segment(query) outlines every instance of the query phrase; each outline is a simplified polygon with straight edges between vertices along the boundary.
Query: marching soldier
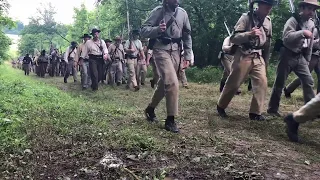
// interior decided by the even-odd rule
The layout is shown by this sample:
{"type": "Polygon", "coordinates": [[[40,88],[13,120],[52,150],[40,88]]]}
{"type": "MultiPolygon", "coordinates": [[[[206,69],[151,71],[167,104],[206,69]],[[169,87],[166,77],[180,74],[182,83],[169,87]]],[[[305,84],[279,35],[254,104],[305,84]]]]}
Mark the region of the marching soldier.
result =
{"type": "Polygon", "coordinates": [[[124,59],[124,49],[121,43],[121,39],[120,36],[118,36],[114,38],[115,42],[115,43],[110,45],[108,49],[111,60],[110,73],[110,80],[111,85],[117,84],[117,86],[120,86],[122,83],[122,79],[123,75],[122,70],[123,72],[122,66],[122,62],[124,59]]]}
{"type": "MultiPolygon", "coordinates": [[[[145,85],[145,81],[147,74],[147,68],[146,59],[144,58],[139,58],[137,64],[136,72],[137,82],[138,86],[143,85],[145,85]]],[[[146,57],[148,49],[147,50],[147,46],[148,40],[147,39],[143,39],[142,41],[143,47],[143,51],[144,57],[146,57]]]]}
{"type": "Polygon", "coordinates": [[[37,60],[37,62],[39,66],[39,76],[43,78],[45,78],[45,76],[49,60],[48,56],[46,55],[46,51],[44,50],[42,50],[40,55],[37,60]]]}
{"type": "MultiPolygon", "coordinates": [[[[319,38],[319,34],[317,28],[315,28],[314,31],[314,33],[316,40],[314,40],[313,50],[312,53],[311,60],[309,63],[309,69],[311,74],[314,69],[317,75],[318,82],[317,91],[317,95],[320,91],[320,49],[319,38]]],[[[301,85],[301,80],[298,78],[297,78],[289,84],[284,90],[284,93],[287,98],[290,98],[292,92],[301,85]]]]}
{"type": "Polygon", "coordinates": [[[146,109],[145,112],[148,121],[153,122],[157,121],[157,119],[154,110],[165,96],[166,100],[167,118],[165,124],[165,129],[175,133],[180,132],[175,122],[175,118],[178,114],[179,83],[177,74],[181,67],[181,60],[182,40],[183,42],[185,62],[184,68],[188,66],[191,59],[192,42],[191,35],[191,27],[187,13],[184,9],[179,7],[179,0],[163,0],[163,5],[157,7],[152,11],[150,16],[144,24],[142,28],[141,35],[146,38],[151,38],[154,43],[152,48],[153,50],[154,60],[160,76],[155,92],[149,105],[146,109]]]}
{"type": "Polygon", "coordinates": [[[314,82],[308,67],[308,62],[310,62],[312,53],[314,37],[313,32],[315,28],[314,23],[311,18],[314,18],[315,12],[319,7],[317,0],[305,0],[299,3],[299,17],[292,17],[288,19],[284,27],[283,34],[283,46],[280,52],[280,61],[278,65],[277,74],[274,84],[273,89],[269,103],[269,107],[267,112],[271,115],[281,117],[280,113],[278,112],[282,91],[284,89],[286,80],[291,71],[294,71],[301,81],[303,90],[303,94],[305,103],[309,102],[315,95],[313,90],[314,82]]]}
{"type": "Polygon", "coordinates": [[[267,88],[267,81],[265,63],[262,54],[263,49],[271,44],[264,44],[267,42],[267,36],[271,36],[271,29],[272,27],[270,19],[266,17],[270,12],[275,2],[274,0],[254,0],[250,6],[252,7],[254,3],[258,3],[258,8],[253,12],[247,13],[242,15],[235,26],[234,34],[231,38],[231,43],[235,44],[236,50],[231,72],[223,89],[217,104],[217,111],[221,117],[227,117],[225,110],[236,93],[244,79],[249,75],[251,77],[253,88],[253,96],[249,113],[249,118],[252,120],[256,120],[261,121],[266,119],[262,115],[267,88]]]}
{"type": "MultiPolygon", "coordinates": [[[[185,89],[189,89],[187,76],[186,73],[186,68],[185,68],[181,66],[180,68],[179,75],[178,79],[181,81],[182,85],[182,87],[187,88],[185,89]]],[[[182,62],[184,62],[184,55],[183,57],[184,52],[182,50],[181,55],[182,62]]],[[[190,64],[191,66],[191,61],[192,61],[190,58],[190,64]]]]}
{"type": "Polygon", "coordinates": [[[86,59],[84,58],[89,57],[89,63],[91,82],[92,82],[91,87],[93,91],[97,91],[98,89],[98,81],[102,81],[103,77],[104,69],[104,65],[108,58],[108,50],[104,41],[105,40],[100,39],[99,36],[101,31],[97,29],[93,28],[91,34],[93,37],[93,39],[87,41],[85,45],[81,54],[81,59],[86,59]]]}
{"type": "Polygon", "coordinates": [[[25,75],[29,75],[30,71],[30,65],[32,64],[32,60],[30,56],[29,58],[29,54],[25,54],[27,55],[23,58],[23,69],[25,73],[25,75]]]}
{"type": "Polygon", "coordinates": [[[64,83],[67,83],[67,80],[70,75],[71,71],[73,76],[74,82],[77,82],[77,65],[78,63],[76,59],[77,51],[77,43],[73,41],[72,43],[71,41],[71,46],[67,48],[65,53],[64,60],[66,63],[66,69],[64,79],[64,83]]]}
{"type": "MultiPolygon", "coordinates": [[[[128,70],[127,65],[127,55],[125,51],[124,52],[124,57],[125,57],[123,61],[121,62],[122,64],[122,69],[123,75],[122,80],[122,84],[127,84],[128,75],[127,68],[128,70]]],[[[122,41],[122,43],[121,43],[124,48],[126,41],[122,41]]]]}
{"type": "Polygon", "coordinates": [[[40,58],[40,53],[38,52],[36,53],[35,54],[34,62],[35,68],[35,72],[37,76],[40,76],[40,67],[38,62],[39,56],[40,58]]]}
{"type": "Polygon", "coordinates": [[[54,49],[52,53],[51,54],[50,62],[51,66],[50,72],[50,76],[58,76],[59,71],[60,61],[59,53],[57,49],[54,49]]]}
{"type": "MultiPolygon", "coordinates": [[[[223,56],[222,58],[221,56],[221,62],[224,69],[223,76],[220,83],[220,91],[221,93],[225,85],[225,83],[227,79],[230,74],[233,61],[234,61],[234,57],[230,53],[232,47],[232,43],[230,41],[230,36],[229,36],[225,38],[222,46],[223,56]]],[[[239,89],[236,94],[240,94],[241,92],[239,89]]]]}
{"type": "Polygon", "coordinates": [[[129,76],[127,87],[130,87],[131,84],[136,92],[137,91],[139,90],[139,85],[137,82],[137,71],[136,73],[137,68],[138,58],[144,59],[144,56],[142,44],[140,40],[138,39],[139,37],[139,30],[132,30],[130,39],[126,41],[125,47],[124,48],[127,55],[127,64],[129,76]]]}
{"type": "Polygon", "coordinates": [[[64,77],[65,76],[66,68],[66,61],[64,60],[65,58],[64,59],[65,55],[65,52],[61,54],[61,59],[60,66],[59,71],[60,69],[60,73],[59,73],[61,77],[64,77]]]}
{"type": "Polygon", "coordinates": [[[81,81],[82,89],[84,90],[88,88],[91,80],[90,77],[89,59],[89,57],[87,56],[82,59],[80,58],[83,52],[83,49],[88,40],[92,39],[90,38],[92,37],[88,34],[84,34],[83,37],[80,37],[83,39],[83,43],[80,44],[78,48],[77,54],[77,58],[81,67],[81,81]]]}
{"type": "MultiPolygon", "coordinates": [[[[108,59],[109,60],[105,61],[104,70],[103,81],[107,81],[104,83],[109,84],[110,82],[110,72],[111,60],[109,56],[108,55],[108,59]]],[[[108,39],[105,40],[106,46],[108,49],[112,43],[112,40],[108,39]]]]}
{"type": "Polygon", "coordinates": [[[149,48],[149,44],[148,47],[148,51],[146,59],[146,63],[148,67],[151,64],[153,74],[153,78],[150,81],[152,89],[153,88],[155,88],[155,83],[156,85],[159,79],[159,74],[155,64],[153,54],[153,50],[149,48]]]}
{"type": "Polygon", "coordinates": [[[311,99],[309,102],[297,111],[286,116],[285,118],[286,128],[286,132],[290,140],[294,142],[298,142],[299,141],[298,132],[299,125],[302,123],[306,123],[307,122],[316,119],[318,116],[319,118],[320,98],[320,94],[318,94],[314,97],[316,98],[311,99]]]}

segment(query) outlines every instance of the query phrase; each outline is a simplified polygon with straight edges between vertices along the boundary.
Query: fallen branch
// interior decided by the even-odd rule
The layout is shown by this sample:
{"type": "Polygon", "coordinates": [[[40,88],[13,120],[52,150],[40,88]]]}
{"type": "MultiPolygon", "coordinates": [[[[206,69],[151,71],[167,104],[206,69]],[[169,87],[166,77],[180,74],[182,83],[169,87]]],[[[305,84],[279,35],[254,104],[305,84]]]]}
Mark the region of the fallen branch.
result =
{"type": "Polygon", "coordinates": [[[135,173],[125,167],[122,168],[122,169],[127,172],[135,178],[136,180],[140,180],[140,179],[137,175],[133,174],[135,173]]]}

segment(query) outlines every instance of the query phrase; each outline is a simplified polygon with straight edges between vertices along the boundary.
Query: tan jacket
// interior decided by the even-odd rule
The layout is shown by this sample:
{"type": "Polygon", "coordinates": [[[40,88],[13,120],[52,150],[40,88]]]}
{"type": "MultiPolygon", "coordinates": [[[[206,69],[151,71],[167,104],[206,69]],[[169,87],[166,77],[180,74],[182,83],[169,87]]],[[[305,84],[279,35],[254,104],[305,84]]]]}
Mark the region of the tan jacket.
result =
{"type": "MultiPolygon", "coordinates": [[[[303,30],[308,30],[312,32],[314,31],[315,27],[315,26],[314,22],[310,19],[308,21],[302,22],[302,26],[301,24],[302,29],[298,31],[298,24],[297,20],[293,17],[292,17],[287,20],[287,21],[284,27],[282,40],[285,47],[296,53],[300,53],[303,49],[303,45],[306,39],[303,34],[303,30]]],[[[307,50],[305,55],[305,59],[308,61],[312,60],[311,59],[312,50],[313,46],[313,38],[312,38],[308,40],[307,41],[307,50]]]]}
{"type": "Polygon", "coordinates": [[[244,13],[240,18],[236,24],[234,30],[235,28],[235,34],[231,40],[231,43],[238,45],[242,48],[241,50],[243,54],[250,54],[253,52],[258,52],[260,55],[264,56],[266,62],[269,58],[271,41],[269,40],[272,36],[272,28],[271,19],[268,17],[265,18],[263,25],[260,29],[262,33],[262,34],[259,38],[259,46],[263,47],[263,49],[261,50],[246,50],[240,46],[243,44],[249,42],[251,38],[250,33],[253,27],[258,24],[258,21],[255,15],[254,18],[255,25],[254,25],[250,22],[250,18],[248,14],[249,13],[244,13]],[[269,54],[267,55],[263,55],[261,51],[264,51],[264,54],[269,54]]]}
{"type": "MultiPolygon", "coordinates": [[[[79,59],[83,53],[83,48],[84,50],[85,43],[81,43],[78,47],[77,50],[77,54],[75,59],[78,61],[79,61],[79,59]]],[[[85,57],[84,58],[84,59],[88,59],[90,57],[87,56],[85,57]]]]}
{"type": "Polygon", "coordinates": [[[69,46],[66,50],[64,57],[65,62],[68,63],[68,57],[73,58],[75,62],[79,62],[78,61],[76,58],[77,52],[77,48],[75,48],[72,52],[72,48],[70,47],[69,46]]]}
{"type": "Polygon", "coordinates": [[[112,44],[111,44],[108,49],[110,57],[112,60],[113,61],[117,60],[115,59],[120,60],[124,60],[124,51],[123,46],[121,43],[117,49],[116,45],[112,44]]]}
{"type": "MultiPolygon", "coordinates": [[[[177,15],[174,21],[171,26],[167,28],[166,33],[168,37],[173,38],[182,38],[184,49],[184,57],[188,60],[192,59],[191,58],[192,42],[191,35],[187,32],[191,32],[191,28],[187,12],[182,8],[176,7],[177,15]]],[[[145,38],[157,38],[161,36],[159,24],[161,19],[164,19],[166,23],[174,16],[175,12],[171,12],[163,8],[163,6],[157,6],[151,13],[149,17],[142,27],[141,32],[141,36],[145,38]]],[[[166,45],[162,44],[158,39],[154,46],[154,49],[173,50],[178,50],[178,45],[176,44],[171,45],[171,44],[166,45]]]]}
{"type": "Polygon", "coordinates": [[[90,55],[107,55],[108,53],[108,48],[106,46],[105,42],[102,40],[100,40],[96,42],[92,39],[90,40],[88,40],[83,48],[83,50],[80,57],[84,59],[90,55]],[[101,52],[100,48],[98,47],[102,46],[103,52],[101,52]]]}

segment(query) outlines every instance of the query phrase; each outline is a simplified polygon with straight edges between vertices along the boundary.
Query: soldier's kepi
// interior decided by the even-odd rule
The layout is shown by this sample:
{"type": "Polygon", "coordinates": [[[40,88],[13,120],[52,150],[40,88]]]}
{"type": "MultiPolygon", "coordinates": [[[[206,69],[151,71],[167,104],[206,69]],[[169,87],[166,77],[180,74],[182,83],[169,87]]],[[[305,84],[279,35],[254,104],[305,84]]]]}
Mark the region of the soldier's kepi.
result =
{"type": "MultiPolygon", "coordinates": [[[[191,29],[189,19],[186,11],[179,7],[179,0],[163,0],[163,5],[155,8],[148,19],[141,28],[141,36],[145,38],[149,38],[153,39],[153,51],[154,59],[160,78],[156,90],[148,107],[145,111],[147,118],[150,122],[155,122],[157,119],[154,110],[163,98],[166,98],[167,117],[165,125],[166,130],[173,132],[178,132],[179,130],[176,125],[175,118],[178,112],[179,83],[177,73],[181,67],[181,43],[183,40],[184,54],[185,59],[189,62],[191,59],[191,48],[192,50],[191,29]]],[[[185,66],[189,66],[187,62],[185,66]]]]}
{"type": "Polygon", "coordinates": [[[253,88],[253,96],[249,113],[249,118],[252,120],[266,120],[261,114],[263,109],[267,87],[267,81],[265,63],[264,57],[262,52],[270,48],[270,44],[267,37],[271,37],[272,27],[271,22],[267,15],[271,12],[272,6],[277,3],[273,0],[256,0],[250,3],[253,8],[253,3],[257,3],[258,7],[256,11],[243,14],[240,18],[235,26],[234,33],[231,37],[231,43],[235,44],[236,48],[234,54],[234,61],[231,72],[227,80],[217,104],[217,111],[221,117],[227,117],[225,110],[236,93],[242,82],[248,75],[251,77],[253,88]]]}

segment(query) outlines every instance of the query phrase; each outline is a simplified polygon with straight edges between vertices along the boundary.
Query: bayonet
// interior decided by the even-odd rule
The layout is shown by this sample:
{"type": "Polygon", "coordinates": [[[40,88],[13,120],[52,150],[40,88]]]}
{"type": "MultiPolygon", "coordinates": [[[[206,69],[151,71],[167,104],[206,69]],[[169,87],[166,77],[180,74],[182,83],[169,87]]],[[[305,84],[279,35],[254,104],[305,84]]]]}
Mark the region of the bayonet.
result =
{"type": "Polygon", "coordinates": [[[228,26],[227,25],[226,21],[225,19],[224,24],[226,29],[229,35],[230,37],[231,35],[231,33],[228,26]]]}
{"type": "Polygon", "coordinates": [[[294,4],[292,0],[287,0],[289,1],[290,9],[291,13],[294,14],[295,12],[295,8],[294,4]]]}

